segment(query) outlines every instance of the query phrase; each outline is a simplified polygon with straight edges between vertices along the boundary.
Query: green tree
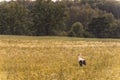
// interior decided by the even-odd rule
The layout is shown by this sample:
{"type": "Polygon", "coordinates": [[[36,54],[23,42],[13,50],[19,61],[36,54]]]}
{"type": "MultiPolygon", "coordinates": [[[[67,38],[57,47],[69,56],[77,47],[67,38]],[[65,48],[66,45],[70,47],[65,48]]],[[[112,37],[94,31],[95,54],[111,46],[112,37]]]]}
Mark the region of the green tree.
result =
{"type": "Polygon", "coordinates": [[[90,23],[88,29],[88,31],[92,33],[95,37],[100,37],[98,38],[105,37],[110,37],[114,27],[113,25],[114,21],[114,16],[113,18],[112,14],[106,14],[106,15],[95,18],[93,18],[93,19],[90,23]]]}
{"type": "Polygon", "coordinates": [[[68,32],[71,28],[70,26],[74,23],[77,22],[81,22],[85,28],[86,30],[88,27],[88,25],[92,19],[92,18],[97,17],[101,15],[105,14],[105,12],[98,9],[94,9],[88,4],[84,4],[86,5],[80,5],[72,6],[68,9],[69,11],[69,16],[67,20],[67,28],[68,32]]]}
{"type": "Polygon", "coordinates": [[[57,3],[50,1],[52,0],[45,0],[47,1],[43,0],[37,0],[35,3],[34,7],[32,11],[34,20],[34,27],[36,31],[35,30],[37,36],[38,35],[55,35],[59,33],[60,32],[65,30],[65,19],[67,14],[66,13],[66,9],[65,5],[60,2],[55,2],[57,3]]]}
{"type": "Polygon", "coordinates": [[[27,32],[31,32],[29,30],[30,22],[31,24],[30,19],[28,21],[27,14],[28,16],[28,11],[25,6],[22,5],[15,2],[7,2],[0,5],[0,33],[3,34],[11,34],[16,35],[23,34],[24,35],[29,33],[27,32]]]}
{"type": "Polygon", "coordinates": [[[105,3],[101,3],[97,4],[96,8],[97,6],[98,8],[107,12],[111,12],[115,17],[115,18],[120,19],[120,3],[118,2],[115,1],[117,0],[109,0],[107,1],[103,2],[105,3]]]}
{"type": "Polygon", "coordinates": [[[74,31],[70,30],[68,33],[68,36],[71,37],[75,37],[76,35],[74,31]]]}
{"type": "Polygon", "coordinates": [[[111,35],[112,35],[113,38],[120,38],[120,20],[116,20],[115,24],[113,25],[115,26],[111,35]]]}
{"type": "Polygon", "coordinates": [[[79,22],[77,22],[73,24],[70,31],[69,35],[72,34],[72,35],[76,35],[76,37],[83,37],[84,33],[84,29],[82,24],[79,22]]]}

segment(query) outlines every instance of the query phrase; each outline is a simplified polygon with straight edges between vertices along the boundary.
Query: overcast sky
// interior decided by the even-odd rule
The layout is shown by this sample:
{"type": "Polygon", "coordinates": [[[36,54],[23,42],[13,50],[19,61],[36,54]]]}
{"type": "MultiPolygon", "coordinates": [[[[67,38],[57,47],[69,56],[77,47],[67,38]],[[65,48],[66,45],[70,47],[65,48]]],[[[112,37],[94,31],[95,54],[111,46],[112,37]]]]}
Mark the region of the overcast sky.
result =
{"type": "MultiPolygon", "coordinates": [[[[0,1],[4,1],[4,0],[0,0],[0,1]]],[[[5,0],[7,1],[8,1],[10,0],[5,0]]]]}
{"type": "MultiPolygon", "coordinates": [[[[0,2],[3,1],[11,1],[9,0],[0,0],[0,2]]],[[[120,0],[116,0],[116,1],[120,1],[120,0]]],[[[33,0],[33,1],[34,1],[35,0],[33,0]]]]}
{"type": "MultiPolygon", "coordinates": [[[[0,2],[3,1],[11,1],[9,0],[0,0],[0,2]]],[[[33,1],[34,1],[35,0],[33,0],[33,1]]]]}

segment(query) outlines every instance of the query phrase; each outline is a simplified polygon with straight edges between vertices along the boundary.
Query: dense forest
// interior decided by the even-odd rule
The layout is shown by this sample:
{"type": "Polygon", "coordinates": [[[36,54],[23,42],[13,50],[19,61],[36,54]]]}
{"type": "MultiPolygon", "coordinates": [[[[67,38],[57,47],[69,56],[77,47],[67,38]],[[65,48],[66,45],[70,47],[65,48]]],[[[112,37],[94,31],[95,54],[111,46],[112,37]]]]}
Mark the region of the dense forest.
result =
{"type": "Polygon", "coordinates": [[[61,1],[41,0],[32,1],[26,0],[20,0],[14,1],[12,0],[8,2],[0,2],[0,34],[15,35],[21,35],[40,36],[61,36],[80,37],[86,37],[105,38],[120,38],[120,3],[119,1],[111,0],[59,0],[61,1]]]}

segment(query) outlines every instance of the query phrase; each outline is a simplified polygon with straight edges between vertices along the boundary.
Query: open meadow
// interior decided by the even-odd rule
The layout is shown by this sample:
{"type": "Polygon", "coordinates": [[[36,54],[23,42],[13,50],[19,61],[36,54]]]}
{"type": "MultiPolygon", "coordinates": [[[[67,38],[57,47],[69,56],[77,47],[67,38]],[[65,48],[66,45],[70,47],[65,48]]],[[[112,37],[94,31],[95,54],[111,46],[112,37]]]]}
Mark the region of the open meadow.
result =
{"type": "Polygon", "coordinates": [[[61,37],[38,37],[18,36],[8,36],[0,35],[0,80],[120,80],[120,39],[97,39],[81,38],[61,37]],[[82,53],[83,58],[85,58],[87,62],[87,66],[80,67],[78,63],[78,53],[82,53]]]}

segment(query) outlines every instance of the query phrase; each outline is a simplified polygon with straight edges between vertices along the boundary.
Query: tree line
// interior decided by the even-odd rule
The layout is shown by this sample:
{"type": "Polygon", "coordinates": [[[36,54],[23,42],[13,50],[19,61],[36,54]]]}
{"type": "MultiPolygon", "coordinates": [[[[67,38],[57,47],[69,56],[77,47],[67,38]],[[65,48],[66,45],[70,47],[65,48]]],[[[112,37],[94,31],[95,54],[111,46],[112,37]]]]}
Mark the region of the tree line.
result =
{"type": "Polygon", "coordinates": [[[106,38],[120,38],[120,6],[120,2],[119,2],[112,0],[68,0],[54,1],[56,2],[49,0],[38,0],[31,2],[25,0],[19,1],[13,1],[13,0],[9,2],[1,2],[0,5],[0,34],[18,35],[22,35],[41,36],[61,36],[80,37],[87,37],[106,38]]]}

